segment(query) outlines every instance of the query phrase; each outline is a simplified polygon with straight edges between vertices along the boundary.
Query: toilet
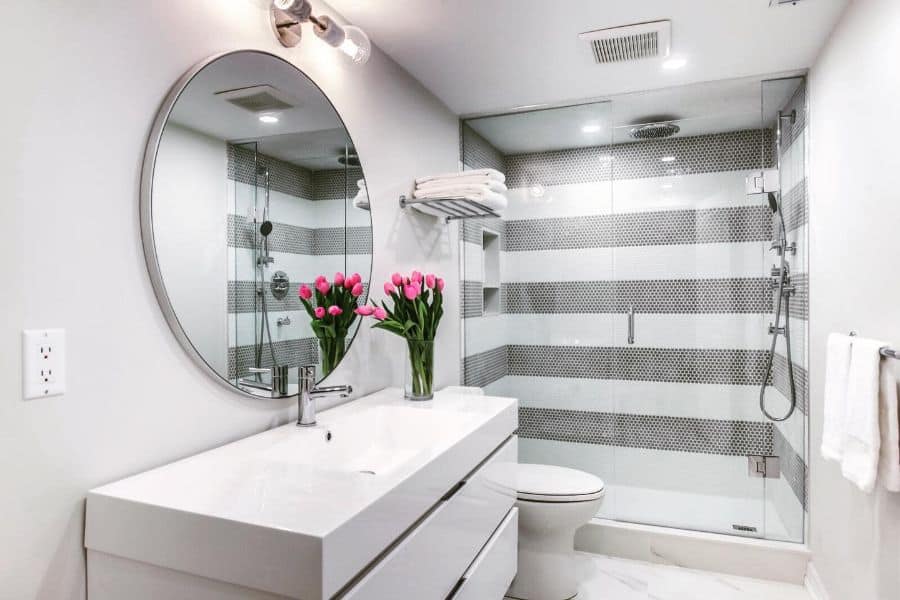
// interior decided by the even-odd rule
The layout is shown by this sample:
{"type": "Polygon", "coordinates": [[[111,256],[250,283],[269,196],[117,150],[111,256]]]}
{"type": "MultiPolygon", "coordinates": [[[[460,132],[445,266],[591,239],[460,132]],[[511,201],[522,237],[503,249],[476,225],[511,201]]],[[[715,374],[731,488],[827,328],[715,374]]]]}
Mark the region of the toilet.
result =
{"type": "Polygon", "coordinates": [[[576,596],[578,585],[575,570],[574,533],[598,513],[604,494],[604,483],[600,478],[585,472],[569,468],[539,464],[514,464],[509,466],[504,483],[517,491],[516,505],[519,510],[518,572],[506,596],[520,600],[567,600],[576,596]]]}

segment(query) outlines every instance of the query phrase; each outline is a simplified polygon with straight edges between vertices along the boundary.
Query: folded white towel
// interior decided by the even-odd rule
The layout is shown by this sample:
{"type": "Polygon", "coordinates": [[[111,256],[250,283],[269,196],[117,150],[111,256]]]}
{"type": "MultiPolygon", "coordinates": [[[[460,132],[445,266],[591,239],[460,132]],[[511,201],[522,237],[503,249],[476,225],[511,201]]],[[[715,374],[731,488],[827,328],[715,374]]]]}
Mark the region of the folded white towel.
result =
{"type": "Polygon", "coordinates": [[[900,411],[898,405],[898,397],[897,382],[892,361],[883,361],[881,366],[880,395],[880,423],[881,439],[878,480],[885,489],[895,492],[900,492],[900,411]]]}
{"type": "Polygon", "coordinates": [[[853,340],[847,390],[846,428],[841,463],[841,473],[863,491],[869,493],[873,489],[877,474],[880,449],[879,402],[880,367],[881,361],[880,348],[888,344],[881,341],[862,338],[857,338],[853,340]]]}
{"type": "Polygon", "coordinates": [[[843,455],[843,445],[846,427],[847,388],[852,344],[855,338],[844,334],[833,333],[828,336],[826,348],[826,358],[823,421],[823,433],[821,451],[823,458],[840,461],[843,455]]]}
{"type": "Polygon", "coordinates": [[[370,210],[370,204],[367,190],[364,178],[357,181],[358,192],[353,199],[353,206],[365,210],[370,210]]]}
{"type": "Polygon", "coordinates": [[[494,169],[488,168],[486,169],[479,169],[457,172],[440,174],[432,176],[423,177],[416,179],[416,184],[420,185],[435,180],[450,179],[473,176],[488,176],[504,183],[506,178],[504,174],[494,169]]]}
{"type": "Polygon", "coordinates": [[[448,198],[472,195],[482,195],[486,193],[504,195],[505,197],[506,192],[502,190],[495,190],[483,185],[474,184],[474,185],[447,186],[436,188],[417,188],[412,195],[417,198],[448,198]]]}
{"type": "Polygon", "coordinates": [[[491,190],[499,193],[503,193],[507,191],[506,185],[501,181],[491,177],[482,175],[478,175],[448,179],[438,179],[420,184],[415,185],[417,190],[426,191],[434,191],[450,189],[463,186],[484,186],[491,190]]]}

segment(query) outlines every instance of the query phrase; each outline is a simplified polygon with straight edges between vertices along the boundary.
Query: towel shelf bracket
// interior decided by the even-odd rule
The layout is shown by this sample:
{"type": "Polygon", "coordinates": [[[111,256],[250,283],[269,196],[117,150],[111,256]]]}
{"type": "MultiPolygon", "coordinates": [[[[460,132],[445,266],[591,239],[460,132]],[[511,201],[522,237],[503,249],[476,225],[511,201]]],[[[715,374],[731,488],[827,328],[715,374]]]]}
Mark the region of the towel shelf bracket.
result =
{"type": "Polygon", "coordinates": [[[499,218],[499,213],[481,203],[466,198],[456,197],[438,198],[416,199],[401,195],[399,201],[400,207],[404,209],[418,204],[425,206],[434,211],[440,212],[447,223],[453,220],[486,217],[499,218]]]}
{"type": "MultiPolygon", "coordinates": [[[[883,357],[895,359],[900,359],[900,351],[886,346],[879,349],[879,354],[883,357]]],[[[852,331],[848,334],[852,337],[854,337],[858,335],[856,331],[852,331]]]]}

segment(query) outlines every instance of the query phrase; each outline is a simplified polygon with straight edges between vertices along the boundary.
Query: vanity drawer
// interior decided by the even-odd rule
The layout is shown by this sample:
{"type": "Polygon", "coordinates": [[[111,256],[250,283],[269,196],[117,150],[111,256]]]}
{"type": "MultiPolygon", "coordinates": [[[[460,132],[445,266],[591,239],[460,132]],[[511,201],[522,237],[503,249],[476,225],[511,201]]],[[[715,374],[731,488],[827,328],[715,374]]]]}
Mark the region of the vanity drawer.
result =
{"type": "Polygon", "coordinates": [[[517,572],[518,534],[518,508],[513,508],[464,575],[462,582],[451,600],[501,600],[504,596],[517,572]]]}
{"type": "Polygon", "coordinates": [[[451,593],[475,558],[513,506],[516,493],[492,482],[491,472],[517,460],[517,437],[512,437],[462,483],[449,498],[444,500],[405,537],[355,585],[339,597],[349,600],[396,600],[402,590],[402,597],[420,600],[444,600],[451,593]]]}

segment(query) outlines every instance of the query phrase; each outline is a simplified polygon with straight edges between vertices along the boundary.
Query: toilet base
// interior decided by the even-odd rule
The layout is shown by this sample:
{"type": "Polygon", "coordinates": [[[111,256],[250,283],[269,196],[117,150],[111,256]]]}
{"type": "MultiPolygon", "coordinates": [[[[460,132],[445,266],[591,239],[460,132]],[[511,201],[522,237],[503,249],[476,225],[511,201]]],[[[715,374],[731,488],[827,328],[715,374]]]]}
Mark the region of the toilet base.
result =
{"type": "Polygon", "coordinates": [[[519,531],[518,572],[506,596],[520,600],[569,600],[578,594],[574,545],[575,532],[596,514],[603,499],[599,499],[583,502],[559,503],[536,502],[519,500],[516,505],[519,509],[519,531]]]}

